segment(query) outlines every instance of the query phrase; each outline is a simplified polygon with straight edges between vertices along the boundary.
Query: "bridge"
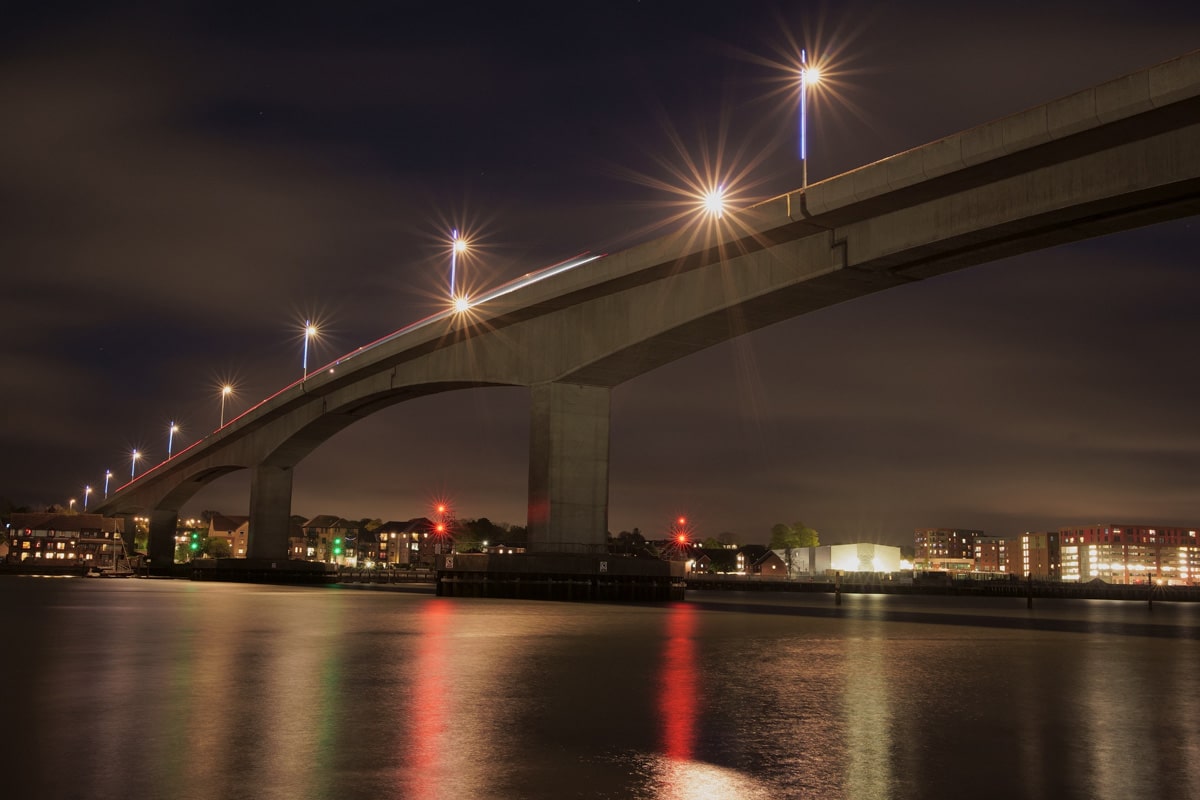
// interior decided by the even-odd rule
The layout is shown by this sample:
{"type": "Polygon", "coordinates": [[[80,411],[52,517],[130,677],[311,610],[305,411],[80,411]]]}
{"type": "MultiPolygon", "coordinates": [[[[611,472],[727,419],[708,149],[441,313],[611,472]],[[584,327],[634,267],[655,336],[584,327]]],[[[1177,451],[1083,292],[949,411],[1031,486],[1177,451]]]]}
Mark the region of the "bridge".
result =
{"type": "Polygon", "coordinates": [[[528,502],[529,551],[536,553],[603,553],[607,534],[610,390],[622,382],[720,342],[823,307],[987,261],[1200,212],[1200,50],[925,145],[745,209],[730,209],[708,222],[605,257],[582,257],[530,275],[476,299],[466,312],[446,311],[360,348],[269,397],[230,423],[122,486],[94,509],[105,514],[138,513],[150,516],[150,556],[155,565],[172,563],[178,509],[207,483],[234,470],[251,470],[249,557],[287,559],[293,468],[323,442],[358,420],[411,398],[469,387],[522,385],[532,393],[528,502]]]}

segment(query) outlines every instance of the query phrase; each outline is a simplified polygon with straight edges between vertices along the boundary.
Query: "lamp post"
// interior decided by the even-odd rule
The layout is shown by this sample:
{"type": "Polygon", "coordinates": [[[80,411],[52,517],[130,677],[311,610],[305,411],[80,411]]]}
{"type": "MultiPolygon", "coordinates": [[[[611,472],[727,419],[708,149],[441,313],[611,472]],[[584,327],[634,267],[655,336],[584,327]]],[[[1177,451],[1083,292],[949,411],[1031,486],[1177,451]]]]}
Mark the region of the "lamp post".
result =
{"type": "Polygon", "coordinates": [[[73,513],[74,507],[74,506],[76,502],[75,498],[70,498],[69,501],[69,513],[73,513]]]}
{"type": "Polygon", "coordinates": [[[136,464],[141,455],[138,450],[134,449],[131,454],[131,481],[135,476],[136,464]]]}
{"type": "Polygon", "coordinates": [[[104,494],[104,499],[107,499],[109,488],[109,484],[112,474],[111,469],[106,469],[105,477],[104,494]]]}
{"type": "Polygon", "coordinates": [[[460,253],[465,253],[468,248],[468,243],[459,233],[458,229],[453,229],[451,233],[451,264],[449,285],[451,301],[454,301],[456,296],[456,274],[457,258],[460,253]]]}
{"type": "Polygon", "coordinates": [[[303,355],[303,377],[306,381],[307,375],[307,367],[309,344],[309,340],[317,334],[317,329],[311,322],[311,320],[306,320],[305,329],[303,355]]]}
{"type": "Polygon", "coordinates": [[[85,487],[84,494],[83,509],[86,513],[88,507],[88,503],[89,497],[92,492],[92,487],[89,485],[85,487]]]}
{"type": "Polygon", "coordinates": [[[168,461],[171,457],[173,449],[173,436],[178,430],[178,426],[172,421],[169,427],[167,457],[168,461]]]}
{"type": "Polygon", "coordinates": [[[820,79],[820,70],[815,66],[808,66],[806,50],[802,49],[801,54],[800,85],[800,156],[802,167],[802,189],[807,187],[807,108],[808,86],[817,84],[820,79]]]}
{"type": "Polygon", "coordinates": [[[225,406],[226,398],[232,393],[233,389],[232,385],[226,384],[221,388],[220,421],[220,427],[223,427],[225,423],[225,406]]]}

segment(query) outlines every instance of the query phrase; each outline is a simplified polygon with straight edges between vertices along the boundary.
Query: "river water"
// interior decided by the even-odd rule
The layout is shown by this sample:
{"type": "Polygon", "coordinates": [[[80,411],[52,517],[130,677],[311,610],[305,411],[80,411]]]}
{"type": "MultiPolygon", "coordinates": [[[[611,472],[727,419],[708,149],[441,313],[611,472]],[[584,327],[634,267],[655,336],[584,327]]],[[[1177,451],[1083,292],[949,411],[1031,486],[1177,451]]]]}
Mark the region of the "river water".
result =
{"type": "Polygon", "coordinates": [[[1040,600],[1031,612],[1023,600],[845,595],[839,607],[829,597],[691,593],[685,603],[637,606],[437,598],[427,593],[340,587],[300,588],[158,580],[103,580],[0,577],[7,632],[2,656],[4,772],[0,787],[9,798],[636,798],[1171,798],[1200,797],[1200,605],[1040,600]]]}

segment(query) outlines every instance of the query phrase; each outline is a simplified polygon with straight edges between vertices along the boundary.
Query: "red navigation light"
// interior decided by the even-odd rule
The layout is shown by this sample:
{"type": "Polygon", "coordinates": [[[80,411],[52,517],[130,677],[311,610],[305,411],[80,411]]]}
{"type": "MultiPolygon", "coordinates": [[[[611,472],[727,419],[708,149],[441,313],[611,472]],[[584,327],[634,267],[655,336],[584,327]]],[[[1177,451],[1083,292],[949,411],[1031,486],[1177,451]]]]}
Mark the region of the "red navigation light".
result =
{"type": "Polygon", "coordinates": [[[444,533],[446,529],[445,523],[437,523],[435,529],[437,533],[444,533]]]}
{"type": "Polygon", "coordinates": [[[681,544],[687,544],[687,536],[684,532],[677,535],[677,541],[681,544]]]}
{"type": "Polygon", "coordinates": [[[681,526],[686,525],[687,519],[686,521],[686,517],[680,516],[678,519],[678,524],[681,526]]]}
{"type": "Polygon", "coordinates": [[[439,504],[436,508],[436,512],[439,514],[444,514],[447,510],[445,504],[439,504]]]}

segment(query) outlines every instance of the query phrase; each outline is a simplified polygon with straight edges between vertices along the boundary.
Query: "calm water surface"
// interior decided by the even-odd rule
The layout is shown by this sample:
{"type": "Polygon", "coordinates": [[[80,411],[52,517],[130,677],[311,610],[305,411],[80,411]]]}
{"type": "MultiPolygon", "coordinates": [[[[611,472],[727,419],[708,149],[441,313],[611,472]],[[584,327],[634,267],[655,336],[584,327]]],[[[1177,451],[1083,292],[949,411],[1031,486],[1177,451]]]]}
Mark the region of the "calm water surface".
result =
{"type": "Polygon", "coordinates": [[[1200,606],[1040,599],[1030,612],[1023,601],[847,596],[838,608],[826,597],[693,593],[686,603],[656,606],[588,605],[438,598],[421,593],[342,588],[294,588],[146,580],[4,578],[0,582],[7,623],[0,678],[5,686],[3,795],[12,798],[636,798],[1127,798],[1200,797],[1200,606]]]}

